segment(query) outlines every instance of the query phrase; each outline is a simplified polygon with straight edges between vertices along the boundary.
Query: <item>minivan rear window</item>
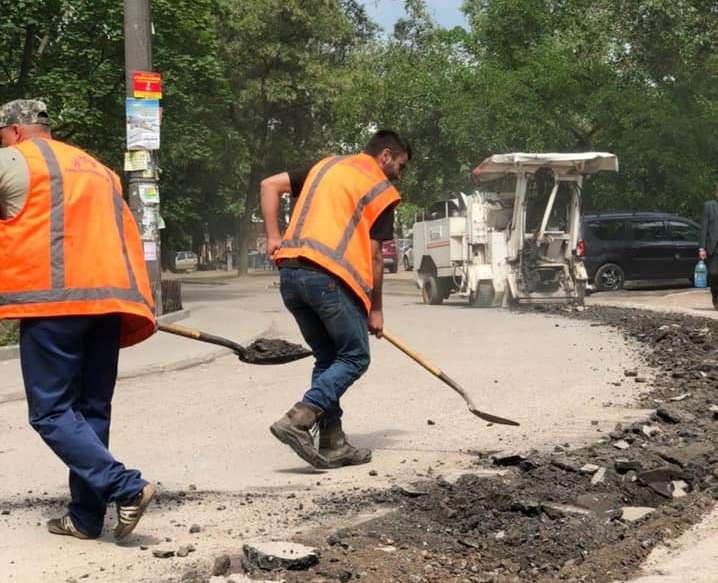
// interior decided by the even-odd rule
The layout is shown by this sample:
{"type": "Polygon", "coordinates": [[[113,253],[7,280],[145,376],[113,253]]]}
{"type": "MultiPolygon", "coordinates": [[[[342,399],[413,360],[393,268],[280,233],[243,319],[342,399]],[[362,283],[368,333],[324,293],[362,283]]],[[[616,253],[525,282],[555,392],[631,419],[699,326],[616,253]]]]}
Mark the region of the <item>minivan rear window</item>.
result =
{"type": "Polygon", "coordinates": [[[669,228],[671,232],[671,239],[678,241],[684,241],[697,242],[699,238],[699,232],[697,227],[687,223],[676,221],[669,221],[669,228]]]}
{"type": "Polygon", "coordinates": [[[635,241],[645,241],[668,240],[668,235],[664,221],[641,221],[641,222],[632,222],[633,237],[635,241]]]}
{"type": "Polygon", "coordinates": [[[592,235],[598,239],[604,241],[615,241],[625,239],[625,223],[620,220],[606,220],[589,223],[588,227],[592,235]]]}

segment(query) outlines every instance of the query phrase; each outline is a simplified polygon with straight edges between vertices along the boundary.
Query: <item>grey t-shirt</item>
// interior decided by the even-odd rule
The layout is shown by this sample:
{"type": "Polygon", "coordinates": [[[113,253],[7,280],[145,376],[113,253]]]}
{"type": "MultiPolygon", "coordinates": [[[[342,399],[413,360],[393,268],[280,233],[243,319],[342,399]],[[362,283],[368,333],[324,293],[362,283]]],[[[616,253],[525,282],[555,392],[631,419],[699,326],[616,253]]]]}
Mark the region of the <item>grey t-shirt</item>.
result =
{"type": "Polygon", "coordinates": [[[22,209],[27,197],[29,186],[29,169],[25,159],[16,148],[10,147],[0,148],[0,219],[5,220],[15,217],[22,209]]]}

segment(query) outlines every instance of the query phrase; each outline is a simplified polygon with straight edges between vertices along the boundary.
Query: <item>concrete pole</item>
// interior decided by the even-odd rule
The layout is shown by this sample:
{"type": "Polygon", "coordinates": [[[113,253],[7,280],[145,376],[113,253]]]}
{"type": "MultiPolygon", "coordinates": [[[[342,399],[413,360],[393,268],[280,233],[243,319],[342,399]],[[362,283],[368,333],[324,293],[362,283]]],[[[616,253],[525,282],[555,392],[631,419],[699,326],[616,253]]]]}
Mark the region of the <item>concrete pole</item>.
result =
{"type": "MultiPolygon", "coordinates": [[[[141,233],[149,276],[155,302],[155,309],[158,316],[162,314],[161,257],[159,226],[159,203],[145,203],[140,196],[140,184],[151,184],[157,189],[158,171],[156,152],[150,152],[150,163],[147,171],[131,171],[127,173],[129,204],[141,233]]],[[[152,71],[152,31],[150,7],[150,0],[124,0],[125,63],[126,73],[126,94],[128,98],[133,97],[132,71],[152,71]]]]}

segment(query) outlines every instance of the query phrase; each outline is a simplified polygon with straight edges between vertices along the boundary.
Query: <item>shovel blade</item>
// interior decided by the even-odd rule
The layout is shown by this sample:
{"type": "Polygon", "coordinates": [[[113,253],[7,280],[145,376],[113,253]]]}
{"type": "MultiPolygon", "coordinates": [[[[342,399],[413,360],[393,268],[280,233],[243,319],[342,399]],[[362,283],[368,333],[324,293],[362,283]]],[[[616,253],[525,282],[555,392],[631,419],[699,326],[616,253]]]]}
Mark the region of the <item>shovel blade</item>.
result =
{"type": "Polygon", "coordinates": [[[269,365],[284,364],[305,358],[310,356],[314,353],[303,346],[279,339],[260,338],[256,340],[244,349],[242,353],[237,352],[239,359],[243,362],[258,365],[269,365]]]}
{"type": "Polygon", "coordinates": [[[469,410],[475,415],[485,421],[492,423],[504,425],[515,426],[521,426],[518,422],[483,412],[475,408],[469,407],[469,410]]]}

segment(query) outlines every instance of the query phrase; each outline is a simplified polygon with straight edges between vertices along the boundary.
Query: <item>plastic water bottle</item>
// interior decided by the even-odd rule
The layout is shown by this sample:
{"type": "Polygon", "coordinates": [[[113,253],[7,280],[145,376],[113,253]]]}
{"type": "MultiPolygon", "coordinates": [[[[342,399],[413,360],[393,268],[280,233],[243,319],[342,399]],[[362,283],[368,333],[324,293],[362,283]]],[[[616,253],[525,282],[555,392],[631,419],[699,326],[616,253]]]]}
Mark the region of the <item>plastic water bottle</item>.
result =
{"type": "Polygon", "coordinates": [[[707,288],[707,267],[704,261],[701,258],[696,265],[694,271],[694,286],[697,288],[707,288]]]}

